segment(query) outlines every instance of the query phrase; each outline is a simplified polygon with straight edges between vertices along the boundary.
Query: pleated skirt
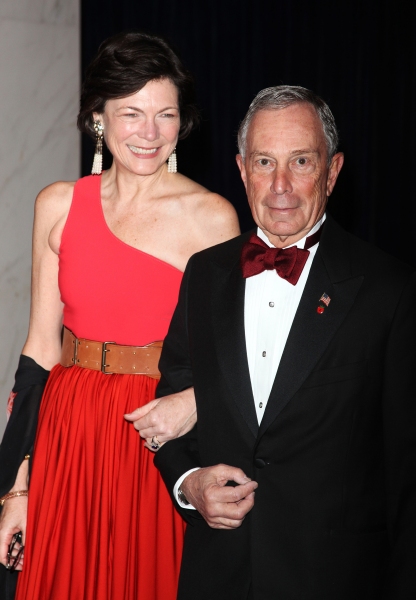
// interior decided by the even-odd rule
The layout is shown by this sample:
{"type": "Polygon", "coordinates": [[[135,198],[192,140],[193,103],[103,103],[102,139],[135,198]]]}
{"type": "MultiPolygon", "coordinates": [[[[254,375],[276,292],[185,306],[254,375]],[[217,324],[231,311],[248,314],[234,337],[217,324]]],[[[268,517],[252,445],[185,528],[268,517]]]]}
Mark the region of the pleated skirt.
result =
{"type": "Polygon", "coordinates": [[[175,510],[162,480],[153,463],[153,454],[146,449],[138,433],[122,416],[154,398],[157,381],[142,375],[108,375],[78,367],[65,368],[58,365],[51,371],[41,405],[29,493],[28,523],[23,570],[19,578],[16,600],[175,600],[184,534],[184,523],[175,510]]]}

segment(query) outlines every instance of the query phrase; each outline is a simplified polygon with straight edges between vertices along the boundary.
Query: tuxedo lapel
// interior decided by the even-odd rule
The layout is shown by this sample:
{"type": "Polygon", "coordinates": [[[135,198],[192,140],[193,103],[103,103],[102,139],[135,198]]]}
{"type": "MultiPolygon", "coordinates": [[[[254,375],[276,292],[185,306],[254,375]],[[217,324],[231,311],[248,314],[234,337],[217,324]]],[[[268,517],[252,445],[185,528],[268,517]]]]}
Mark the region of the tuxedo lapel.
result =
{"type": "Polygon", "coordinates": [[[289,402],[314,368],[353,304],[363,279],[361,275],[352,275],[348,255],[348,235],[329,218],[324,228],[320,245],[317,252],[286,344],[260,428],[259,435],[260,437],[289,402]],[[329,294],[330,303],[321,314],[316,311],[323,293],[329,294]]]}
{"type": "Polygon", "coordinates": [[[258,423],[255,409],[247,357],[244,327],[244,307],[245,281],[241,275],[240,258],[241,247],[249,235],[241,236],[241,243],[235,253],[227,257],[226,261],[213,264],[215,285],[212,292],[212,304],[213,320],[215,331],[216,348],[219,364],[224,376],[229,383],[232,396],[229,400],[235,403],[254,437],[258,434],[258,423]]]}

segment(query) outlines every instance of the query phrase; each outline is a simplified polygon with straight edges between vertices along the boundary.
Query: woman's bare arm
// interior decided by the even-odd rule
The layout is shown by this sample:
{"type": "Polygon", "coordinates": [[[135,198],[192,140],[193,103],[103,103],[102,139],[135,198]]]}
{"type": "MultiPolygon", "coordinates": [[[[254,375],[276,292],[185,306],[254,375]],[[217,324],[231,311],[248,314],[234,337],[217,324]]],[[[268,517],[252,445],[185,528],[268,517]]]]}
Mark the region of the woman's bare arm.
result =
{"type": "Polygon", "coordinates": [[[58,284],[58,259],[60,240],[72,198],[73,184],[64,182],[53,184],[42,191],[36,200],[33,237],[32,275],[31,309],[29,331],[22,353],[32,358],[43,367],[49,370],[59,361],[60,353],[60,341],[63,309],[58,284]]]}

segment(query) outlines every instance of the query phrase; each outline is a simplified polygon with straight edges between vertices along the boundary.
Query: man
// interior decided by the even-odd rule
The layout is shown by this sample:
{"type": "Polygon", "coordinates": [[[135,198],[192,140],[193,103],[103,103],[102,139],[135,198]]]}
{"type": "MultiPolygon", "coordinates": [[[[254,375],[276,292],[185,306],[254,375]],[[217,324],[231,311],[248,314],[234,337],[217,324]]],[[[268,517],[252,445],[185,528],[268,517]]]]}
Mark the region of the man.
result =
{"type": "Polygon", "coordinates": [[[416,399],[413,377],[416,361],[416,279],[412,269],[342,230],[324,211],[343,163],[343,155],[336,152],[337,134],[333,116],[324,102],[313,93],[301,87],[280,86],[259,92],[240,127],[238,163],[259,237],[247,234],[192,256],[185,273],[179,301],[162,353],[159,396],[195,386],[198,424],[190,433],[161,447],[155,461],[188,523],[178,598],[182,600],[226,599],[285,600],[410,600],[416,597],[416,399]]]}

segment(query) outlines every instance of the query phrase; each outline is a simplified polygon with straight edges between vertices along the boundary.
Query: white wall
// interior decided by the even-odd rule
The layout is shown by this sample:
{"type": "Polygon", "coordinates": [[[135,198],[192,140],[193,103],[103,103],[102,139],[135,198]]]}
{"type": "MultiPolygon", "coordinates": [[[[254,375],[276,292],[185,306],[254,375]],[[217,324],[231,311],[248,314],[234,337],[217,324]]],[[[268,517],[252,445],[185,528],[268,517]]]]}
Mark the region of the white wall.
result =
{"type": "Polygon", "coordinates": [[[27,333],[30,293],[31,232],[35,197],[44,186],[56,180],[73,180],[79,176],[80,151],[76,120],[79,98],[79,0],[0,0],[0,440],[6,423],[6,403],[13,381],[19,355],[27,333]]]}

